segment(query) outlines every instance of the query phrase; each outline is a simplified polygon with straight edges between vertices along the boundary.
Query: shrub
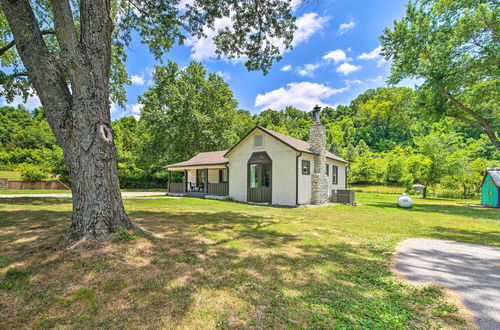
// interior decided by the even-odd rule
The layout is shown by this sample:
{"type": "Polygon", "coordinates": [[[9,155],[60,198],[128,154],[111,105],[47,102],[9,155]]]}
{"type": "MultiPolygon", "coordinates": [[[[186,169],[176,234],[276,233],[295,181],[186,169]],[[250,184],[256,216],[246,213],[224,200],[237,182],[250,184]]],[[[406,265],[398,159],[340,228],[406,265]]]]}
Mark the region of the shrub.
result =
{"type": "Polygon", "coordinates": [[[18,166],[18,169],[21,173],[21,179],[24,181],[40,181],[44,180],[48,178],[48,174],[42,170],[42,168],[38,166],[31,164],[27,164],[25,163],[18,166]]]}

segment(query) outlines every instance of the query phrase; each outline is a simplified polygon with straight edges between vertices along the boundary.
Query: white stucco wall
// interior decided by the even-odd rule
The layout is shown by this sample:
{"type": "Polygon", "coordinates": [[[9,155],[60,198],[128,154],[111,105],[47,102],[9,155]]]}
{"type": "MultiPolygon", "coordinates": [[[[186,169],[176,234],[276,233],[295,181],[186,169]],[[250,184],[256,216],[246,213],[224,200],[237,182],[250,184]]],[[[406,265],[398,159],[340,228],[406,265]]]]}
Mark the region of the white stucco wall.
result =
{"type": "Polygon", "coordinates": [[[331,196],[331,193],[332,189],[346,189],[345,182],[345,172],[346,164],[341,162],[336,161],[329,159],[327,159],[327,163],[330,167],[328,180],[329,184],[328,188],[329,190],[329,196],[331,196]],[[337,165],[338,167],[338,178],[337,183],[335,186],[332,182],[332,165],[337,165]]]}
{"type": "Polygon", "coordinates": [[[284,144],[259,129],[257,129],[248,136],[228,155],[229,163],[229,195],[234,199],[240,201],[247,201],[247,163],[253,152],[266,151],[272,160],[272,204],[283,205],[295,205],[295,176],[296,152],[284,144]],[[264,141],[264,147],[254,148],[254,135],[263,135],[264,141]]]}
{"type": "MultiPolygon", "coordinates": [[[[302,175],[302,159],[311,161],[311,173],[313,172],[314,166],[314,155],[308,154],[303,154],[299,159],[299,182],[298,205],[311,204],[311,175],[302,175]]],[[[340,162],[332,160],[327,158],[327,164],[329,165],[328,186],[328,196],[331,196],[332,189],[346,189],[345,184],[345,163],[340,162]],[[332,182],[332,165],[338,165],[338,178],[336,186],[332,182]]]]}
{"type": "Polygon", "coordinates": [[[299,163],[298,186],[298,204],[302,205],[303,204],[311,204],[311,190],[312,178],[311,174],[313,173],[314,169],[314,155],[303,153],[299,158],[299,163]],[[306,175],[302,174],[302,160],[310,160],[310,174],[306,175]]]}

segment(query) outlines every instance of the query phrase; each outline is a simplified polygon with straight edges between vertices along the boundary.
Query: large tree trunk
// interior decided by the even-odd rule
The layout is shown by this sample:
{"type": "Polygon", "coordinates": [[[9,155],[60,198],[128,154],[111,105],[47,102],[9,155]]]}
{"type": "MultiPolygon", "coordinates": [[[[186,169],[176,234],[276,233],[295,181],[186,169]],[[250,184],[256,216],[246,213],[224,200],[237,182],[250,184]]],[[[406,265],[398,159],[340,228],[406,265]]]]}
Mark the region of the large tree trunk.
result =
{"type": "Polygon", "coordinates": [[[116,152],[112,137],[112,132],[108,125],[102,122],[99,118],[109,113],[108,107],[95,104],[92,109],[73,109],[82,116],[81,120],[85,123],[73,139],[64,150],[66,161],[68,167],[72,185],[73,205],[72,221],[65,240],[70,243],[83,239],[87,240],[102,240],[119,228],[129,228],[133,227],[125,212],[122,202],[117,172],[116,152]],[[88,114],[97,114],[93,116],[88,114]]]}
{"type": "Polygon", "coordinates": [[[46,111],[48,121],[59,144],[63,150],[72,183],[73,205],[72,222],[66,236],[66,242],[70,244],[80,240],[102,240],[119,228],[129,228],[134,227],[124,212],[118,181],[116,157],[109,107],[109,77],[111,53],[111,34],[113,27],[110,16],[110,0],[80,0],[80,22],[81,30],[78,36],[68,0],[51,0],[57,37],[61,49],[61,53],[53,53],[48,50],[31,7],[29,0],[0,0],[14,38],[17,49],[31,81],[46,111]]]}

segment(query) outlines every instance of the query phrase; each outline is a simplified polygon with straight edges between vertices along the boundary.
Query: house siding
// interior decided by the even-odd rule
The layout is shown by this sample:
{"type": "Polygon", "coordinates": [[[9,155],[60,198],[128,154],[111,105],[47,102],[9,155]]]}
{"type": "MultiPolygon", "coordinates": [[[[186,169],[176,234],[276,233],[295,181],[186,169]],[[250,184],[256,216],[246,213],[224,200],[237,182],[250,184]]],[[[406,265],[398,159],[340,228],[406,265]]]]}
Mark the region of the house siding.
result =
{"type": "Polygon", "coordinates": [[[330,167],[330,170],[328,178],[328,182],[329,198],[331,195],[331,193],[333,189],[346,189],[346,184],[345,186],[346,178],[345,179],[346,169],[345,171],[346,166],[345,163],[343,163],[329,159],[327,159],[327,163],[330,167]],[[332,182],[332,165],[334,165],[338,166],[338,178],[337,183],[335,186],[332,182]]]}
{"type": "Polygon", "coordinates": [[[295,205],[295,195],[296,189],[295,182],[295,170],[296,152],[278,140],[259,129],[257,129],[250,134],[234,149],[226,156],[229,160],[229,196],[238,201],[247,201],[247,171],[248,161],[253,152],[265,151],[272,160],[272,181],[271,185],[272,191],[272,204],[291,206],[295,205]],[[254,147],[254,135],[262,135],[264,140],[263,147],[254,147]]]}
{"type": "Polygon", "coordinates": [[[308,154],[303,153],[298,160],[299,164],[298,169],[299,170],[298,175],[298,198],[297,203],[300,205],[306,204],[310,204],[312,195],[311,193],[312,181],[312,175],[314,168],[314,155],[308,154]],[[311,166],[311,170],[309,175],[302,174],[302,160],[310,161],[311,166]]]}

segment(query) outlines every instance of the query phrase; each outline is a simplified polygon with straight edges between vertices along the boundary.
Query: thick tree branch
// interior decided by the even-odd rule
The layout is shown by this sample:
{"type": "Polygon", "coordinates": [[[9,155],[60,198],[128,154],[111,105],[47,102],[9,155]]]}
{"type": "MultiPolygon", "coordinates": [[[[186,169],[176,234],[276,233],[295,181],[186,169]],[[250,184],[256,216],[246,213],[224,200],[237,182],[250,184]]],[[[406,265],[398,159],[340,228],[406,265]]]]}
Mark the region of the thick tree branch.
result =
{"type": "Polygon", "coordinates": [[[91,58],[93,69],[109,78],[111,60],[111,37],[114,26],[111,17],[111,5],[110,0],[83,0],[80,2],[81,24],[81,41],[86,50],[93,56],[91,58]]]}
{"type": "Polygon", "coordinates": [[[495,132],[487,120],[463,104],[459,101],[450,93],[446,91],[443,87],[439,87],[440,93],[444,96],[454,105],[458,108],[466,113],[478,121],[484,132],[488,137],[497,149],[500,151],[500,142],[497,137],[495,132]]]}
{"type": "Polygon", "coordinates": [[[69,116],[69,112],[72,106],[72,98],[59,61],[48,49],[40,29],[29,0],[18,0],[14,1],[6,0],[0,0],[1,7],[7,19],[8,23],[16,44],[16,48],[29,76],[31,82],[46,110],[49,123],[60,145],[65,146],[68,142],[67,130],[65,121],[69,116]]]}
{"type": "MultiPolygon", "coordinates": [[[[2,55],[13,47],[15,46],[15,42],[13,39],[12,41],[8,43],[8,44],[1,48],[0,49],[0,56],[2,56],[2,55]]],[[[40,32],[42,33],[40,34],[44,35],[55,34],[55,31],[53,30],[44,30],[40,32]]]]}
{"type": "Polygon", "coordinates": [[[69,1],[67,0],[51,0],[52,10],[53,11],[56,33],[63,56],[67,56],[71,57],[77,50],[78,41],[76,29],[69,1]]]}
{"type": "Polygon", "coordinates": [[[478,122],[460,115],[456,114],[447,114],[447,116],[458,120],[470,125],[483,132],[485,132],[485,129],[478,122]]]}

